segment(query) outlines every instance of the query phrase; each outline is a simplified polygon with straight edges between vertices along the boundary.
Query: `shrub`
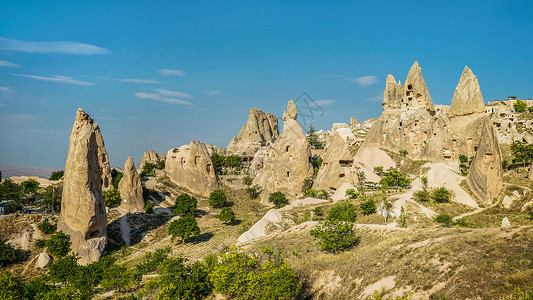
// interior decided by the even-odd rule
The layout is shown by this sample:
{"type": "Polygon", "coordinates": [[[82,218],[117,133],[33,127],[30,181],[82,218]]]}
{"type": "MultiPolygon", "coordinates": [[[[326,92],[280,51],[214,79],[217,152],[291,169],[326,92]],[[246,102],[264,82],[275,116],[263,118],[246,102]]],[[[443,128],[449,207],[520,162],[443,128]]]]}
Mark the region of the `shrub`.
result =
{"type": "Polygon", "coordinates": [[[313,213],[317,216],[323,216],[324,212],[324,206],[318,206],[313,209],[313,213]]]}
{"type": "Polygon", "coordinates": [[[205,266],[198,262],[189,265],[185,264],[186,260],[183,258],[179,257],[174,259],[164,259],[160,265],[160,277],[158,285],[162,288],[158,295],[157,299],[204,299],[211,293],[213,286],[205,266]]]}
{"type": "Polygon", "coordinates": [[[533,212],[529,212],[529,220],[533,220],[533,212]]]}
{"type": "Polygon", "coordinates": [[[288,201],[285,196],[282,192],[278,191],[278,192],[271,193],[269,196],[269,202],[273,203],[277,208],[283,207],[284,206],[288,204],[288,201]]]}
{"type": "Polygon", "coordinates": [[[21,187],[23,188],[24,193],[28,194],[31,193],[36,193],[38,190],[40,185],[39,182],[33,179],[30,179],[21,183],[21,187]]]}
{"type": "Polygon", "coordinates": [[[142,262],[136,266],[136,271],[142,275],[145,275],[149,273],[158,271],[160,263],[167,259],[168,255],[172,247],[168,246],[165,248],[156,249],[154,252],[150,252],[145,255],[142,262]]]}
{"type": "Polygon", "coordinates": [[[182,195],[177,196],[175,205],[173,206],[172,213],[175,214],[183,214],[192,213],[196,210],[197,206],[197,202],[196,198],[191,196],[188,194],[182,194],[182,195]]]}
{"type": "Polygon", "coordinates": [[[358,239],[353,228],[354,224],[351,222],[327,221],[323,222],[320,222],[315,228],[310,231],[310,235],[319,240],[318,244],[322,250],[335,253],[348,249],[354,246],[358,243],[358,239]]]}
{"type": "Polygon", "coordinates": [[[39,248],[45,248],[46,246],[47,240],[45,239],[37,239],[35,242],[35,246],[39,248]]]}
{"type": "Polygon", "coordinates": [[[356,196],[358,196],[356,191],[354,190],[356,189],[347,189],[345,193],[346,197],[350,198],[348,199],[354,199],[358,197],[356,196]]]}
{"type": "Polygon", "coordinates": [[[234,221],[235,219],[235,215],[233,211],[230,207],[223,207],[221,211],[217,218],[225,223],[229,223],[234,221]]]}
{"type": "Polygon", "coordinates": [[[527,103],[525,101],[518,99],[513,105],[515,111],[521,113],[521,112],[525,112],[527,108],[527,103]]]}
{"type": "Polygon", "coordinates": [[[59,170],[57,171],[53,171],[50,176],[49,179],[50,180],[57,180],[61,179],[62,176],[63,178],[64,172],[63,170],[59,170]]]}
{"type": "Polygon", "coordinates": [[[102,192],[105,205],[110,208],[119,206],[120,205],[122,200],[119,193],[117,189],[111,189],[113,190],[104,191],[103,194],[102,192]]]}
{"type": "Polygon", "coordinates": [[[54,232],[55,228],[49,221],[48,218],[46,218],[38,225],[38,229],[45,234],[50,234],[54,232]]]}
{"type": "Polygon", "coordinates": [[[351,204],[347,202],[340,202],[334,205],[333,205],[329,212],[327,219],[330,221],[336,221],[355,222],[356,220],[356,214],[354,205],[351,204]]]}
{"type": "Polygon", "coordinates": [[[450,227],[454,224],[453,223],[452,217],[446,214],[441,214],[437,216],[434,221],[438,223],[443,225],[445,227],[450,227]]]}
{"type": "Polygon", "coordinates": [[[154,214],[154,212],[153,207],[157,204],[153,201],[151,200],[147,200],[149,201],[146,201],[145,206],[145,210],[146,214],[154,214]]]}
{"type": "Polygon", "coordinates": [[[172,240],[179,236],[184,243],[190,237],[200,234],[200,228],[199,228],[196,220],[192,214],[188,214],[183,217],[177,220],[171,221],[168,231],[171,236],[172,234],[172,240]]]}
{"type": "Polygon", "coordinates": [[[214,265],[213,270],[210,274],[216,292],[224,294],[227,298],[240,299],[294,299],[301,291],[302,285],[299,281],[295,271],[291,267],[289,263],[285,262],[281,254],[276,255],[272,252],[263,251],[267,257],[263,263],[258,257],[247,254],[243,251],[231,250],[221,256],[218,262],[214,265]]]}
{"type": "Polygon", "coordinates": [[[421,202],[428,202],[430,199],[430,193],[425,189],[422,190],[414,192],[413,197],[416,201],[421,202]]]}
{"type": "Polygon", "coordinates": [[[0,266],[4,266],[14,262],[16,257],[16,250],[12,248],[12,246],[4,241],[0,239],[0,266]]]}
{"type": "Polygon", "coordinates": [[[220,189],[219,189],[212,192],[209,197],[209,201],[210,205],[214,208],[220,208],[224,207],[229,206],[226,195],[224,191],[220,189]]]}
{"type": "Polygon", "coordinates": [[[434,201],[438,203],[445,203],[450,201],[451,192],[447,189],[445,187],[441,187],[433,191],[431,196],[433,200],[434,201]]]}
{"type": "Polygon", "coordinates": [[[313,178],[309,177],[307,177],[306,179],[305,177],[302,187],[302,192],[305,194],[307,191],[308,190],[312,188],[314,182],[313,178]]]}
{"type": "Polygon", "coordinates": [[[253,179],[249,176],[244,176],[242,179],[243,184],[248,185],[246,186],[251,186],[253,182],[253,179]]]}
{"type": "Polygon", "coordinates": [[[211,159],[213,163],[213,167],[215,171],[216,174],[221,174],[222,168],[224,164],[225,157],[215,152],[214,151],[211,155],[211,159]]]}
{"type": "Polygon", "coordinates": [[[376,175],[381,176],[383,174],[383,170],[384,170],[383,166],[377,166],[373,168],[375,174],[378,174],[376,175]]]}
{"type": "Polygon", "coordinates": [[[69,239],[67,235],[61,231],[58,231],[58,232],[51,236],[49,240],[46,241],[47,251],[56,258],[62,257],[66,255],[70,252],[71,248],[70,247],[70,243],[69,239]]]}
{"type": "Polygon", "coordinates": [[[395,168],[390,167],[387,171],[383,173],[384,178],[380,181],[382,185],[386,185],[392,187],[404,187],[410,184],[411,182],[407,174],[402,172],[395,168]]]}
{"type": "Polygon", "coordinates": [[[246,192],[247,192],[250,198],[251,199],[253,200],[258,198],[260,194],[261,190],[261,188],[259,185],[255,185],[246,188],[246,192]]]}
{"type": "Polygon", "coordinates": [[[242,164],[242,157],[241,157],[237,155],[231,155],[225,159],[225,165],[229,168],[237,169],[238,167],[239,169],[242,164]]]}
{"type": "Polygon", "coordinates": [[[318,198],[323,199],[328,199],[329,197],[328,191],[327,193],[325,190],[320,190],[318,193],[318,198]]]}
{"type": "Polygon", "coordinates": [[[318,193],[319,192],[314,189],[311,188],[307,190],[305,194],[306,194],[307,198],[308,197],[316,198],[318,194],[318,193]]]}
{"type": "Polygon", "coordinates": [[[370,199],[360,204],[361,210],[364,216],[368,215],[373,214],[376,212],[376,206],[374,200],[370,199]]]}
{"type": "Polygon", "coordinates": [[[12,275],[7,269],[2,273],[0,273],[0,299],[20,299],[24,292],[24,286],[21,280],[16,277],[12,276],[12,275]]]}
{"type": "Polygon", "coordinates": [[[163,161],[159,161],[156,165],[156,169],[163,170],[165,169],[165,160],[161,160],[163,161]]]}

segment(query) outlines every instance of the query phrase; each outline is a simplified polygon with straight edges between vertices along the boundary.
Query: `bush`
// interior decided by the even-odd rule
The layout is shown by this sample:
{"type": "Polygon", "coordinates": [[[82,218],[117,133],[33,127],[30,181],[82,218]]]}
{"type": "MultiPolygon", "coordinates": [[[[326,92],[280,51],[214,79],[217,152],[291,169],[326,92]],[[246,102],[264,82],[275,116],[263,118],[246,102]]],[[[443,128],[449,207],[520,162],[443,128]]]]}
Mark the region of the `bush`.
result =
{"type": "Polygon", "coordinates": [[[185,214],[192,213],[196,210],[197,206],[197,202],[196,198],[191,196],[188,194],[182,194],[182,195],[177,196],[175,205],[173,206],[172,213],[175,214],[185,214]]]}
{"type": "Polygon", "coordinates": [[[383,166],[377,166],[373,168],[375,174],[378,174],[376,175],[381,176],[383,174],[383,170],[384,170],[383,166]]]}
{"type": "Polygon", "coordinates": [[[355,222],[356,220],[356,213],[354,205],[351,204],[347,202],[340,202],[334,205],[333,205],[329,212],[327,219],[330,221],[336,221],[355,222]]]}
{"type": "Polygon", "coordinates": [[[533,212],[529,212],[529,220],[533,220],[533,212]]]}
{"type": "Polygon", "coordinates": [[[242,179],[243,184],[248,185],[246,186],[251,186],[253,182],[253,179],[249,176],[244,176],[242,179]]]}
{"type": "Polygon", "coordinates": [[[52,172],[49,178],[49,180],[58,180],[62,178],[64,174],[64,171],[63,170],[60,170],[52,172]]]}
{"type": "Polygon", "coordinates": [[[370,199],[360,204],[361,212],[362,210],[363,215],[367,215],[374,214],[376,211],[376,206],[374,200],[370,199]]]}
{"type": "Polygon", "coordinates": [[[118,185],[124,174],[123,173],[119,173],[116,169],[112,169],[111,172],[113,183],[114,189],[118,189],[118,185]]]}
{"type": "Polygon", "coordinates": [[[242,163],[242,157],[241,157],[237,155],[231,155],[225,159],[225,165],[229,168],[231,168],[236,169],[241,167],[242,163]]]}
{"type": "Polygon", "coordinates": [[[291,268],[290,264],[286,262],[281,254],[276,255],[272,252],[263,251],[264,254],[268,256],[263,263],[258,257],[247,254],[243,251],[231,250],[220,257],[220,260],[214,265],[213,270],[210,274],[216,292],[224,294],[227,298],[240,299],[295,299],[301,290],[302,285],[299,281],[295,271],[291,268]]]}
{"type": "Polygon", "coordinates": [[[225,223],[229,223],[234,221],[235,219],[235,215],[233,211],[230,207],[224,207],[221,212],[217,217],[217,218],[225,223]]]}
{"type": "Polygon", "coordinates": [[[443,225],[445,227],[450,227],[453,225],[453,221],[452,217],[446,214],[441,214],[437,216],[434,221],[438,223],[443,225]]]}
{"type": "Polygon", "coordinates": [[[316,198],[318,194],[318,191],[314,189],[311,188],[307,190],[305,194],[308,197],[316,198]]]}
{"type": "Polygon", "coordinates": [[[269,196],[269,200],[268,201],[272,203],[278,208],[282,207],[288,204],[288,201],[284,194],[282,192],[278,191],[278,192],[271,193],[269,196]]]}
{"type": "Polygon", "coordinates": [[[521,113],[521,112],[525,112],[527,108],[527,103],[525,101],[518,99],[513,105],[515,111],[521,113]]]}
{"type": "Polygon", "coordinates": [[[209,201],[210,205],[214,208],[220,208],[224,207],[229,206],[225,192],[223,190],[219,189],[212,192],[209,197],[209,201]]]}
{"type": "Polygon", "coordinates": [[[395,168],[390,167],[387,171],[383,173],[384,178],[380,181],[382,185],[386,185],[390,187],[405,187],[411,183],[411,181],[406,173],[404,173],[395,168]]]}
{"type": "Polygon", "coordinates": [[[173,259],[167,259],[163,260],[159,267],[160,271],[160,277],[158,285],[160,286],[161,290],[158,295],[157,299],[205,299],[211,292],[213,288],[213,284],[212,284],[205,266],[198,262],[189,265],[185,264],[186,260],[180,257],[173,259]]]}
{"type": "Polygon", "coordinates": [[[335,253],[348,249],[354,246],[358,243],[358,239],[353,228],[354,224],[351,222],[327,221],[321,222],[314,229],[310,231],[310,235],[319,240],[318,244],[322,250],[335,253]]]}
{"type": "Polygon", "coordinates": [[[38,225],[38,229],[45,234],[50,234],[54,232],[55,231],[55,227],[49,222],[48,218],[46,218],[38,225]]]}
{"type": "Polygon", "coordinates": [[[184,243],[190,237],[200,234],[200,228],[199,228],[196,220],[192,214],[188,214],[183,217],[177,220],[171,221],[168,231],[171,236],[172,234],[172,240],[179,236],[184,243]]]}
{"type": "Polygon", "coordinates": [[[445,203],[450,201],[451,192],[447,189],[444,187],[440,187],[432,192],[432,200],[438,203],[445,203]]]}
{"type": "Polygon", "coordinates": [[[222,168],[224,164],[225,157],[215,152],[214,151],[211,155],[211,159],[213,164],[213,168],[214,168],[216,174],[221,174],[222,168]]]}
{"type": "Polygon", "coordinates": [[[156,165],[156,169],[163,170],[165,169],[165,160],[161,160],[163,161],[159,161],[156,165]]]}
{"type": "Polygon", "coordinates": [[[168,255],[171,251],[171,247],[167,246],[166,248],[157,249],[153,252],[149,252],[144,256],[143,260],[140,264],[136,265],[136,269],[139,274],[144,275],[154,272],[158,271],[160,263],[167,259],[168,255]]]}
{"type": "Polygon", "coordinates": [[[313,178],[309,177],[307,177],[306,179],[305,177],[302,187],[302,193],[306,194],[307,190],[311,189],[314,183],[314,182],[313,178]]]}
{"type": "Polygon", "coordinates": [[[102,192],[105,205],[110,208],[116,207],[120,205],[122,200],[119,193],[117,189],[111,189],[113,190],[104,191],[103,194],[102,192]]]}
{"type": "Polygon", "coordinates": [[[354,190],[356,189],[347,189],[345,193],[346,197],[350,199],[354,199],[357,198],[358,195],[356,191],[354,190]]]}
{"type": "Polygon", "coordinates": [[[323,216],[324,212],[324,206],[318,206],[313,209],[313,213],[317,216],[323,216]]]}
{"type": "Polygon", "coordinates": [[[145,207],[145,213],[148,214],[154,214],[154,212],[153,207],[157,204],[152,200],[148,200],[147,202],[146,200],[145,207]]]}
{"type": "Polygon", "coordinates": [[[47,251],[56,258],[62,257],[66,255],[70,252],[71,248],[70,247],[70,242],[68,236],[61,231],[60,231],[52,235],[50,239],[46,241],[47,251]]]}
{"type": "Polygon", "coordinates": [[[421,202],[428,202],[430,199],[430,193],[425,189],[422,190],[414,192],[413,197],[416,201],[421,202]]]}
{"type": "Polygon", "coordinates": [[[12,276],[12,275],[7,269],[2,273],[0,273],[0,299],[20,299],[24,292],[24,285],[21,280],[16,277],[12,276]]]}
{"type": "Polygon", "coordinates": [[[255,185],[246,188],[246,192],[247,192],[250,198],[251,199],[253,200],[258,198],[261,192],[261,188],[259,185],[255,185]]]}
{"type": "Polygon", "coordinates": [[[5,266],[14,262],[16,257],[16,250],[12,248],[12,246],[4,241],[0,239],[0,265],[1,267],[5,266]]]}
{"type": "Polygon", "coordinates": [[[318,192],[318,196],[317,197],[321,199],[328,199],[329,197],[328,191],[327,193],[325,190],[321,190],[318,192]]]}

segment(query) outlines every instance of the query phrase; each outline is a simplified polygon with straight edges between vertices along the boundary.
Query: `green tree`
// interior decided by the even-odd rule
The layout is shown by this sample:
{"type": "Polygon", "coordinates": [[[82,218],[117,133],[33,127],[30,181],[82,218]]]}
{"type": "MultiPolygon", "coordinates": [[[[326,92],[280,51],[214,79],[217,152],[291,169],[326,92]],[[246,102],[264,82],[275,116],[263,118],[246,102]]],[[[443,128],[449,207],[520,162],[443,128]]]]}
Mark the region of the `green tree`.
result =
{"type": "Polygon", "coordinates": [[[441,187],[433,191],[431,196],[433,201],[439,203],[445,203],[450,201],[451,192],[447,189],[445,187],[441,187]]]}
{"type": "Polygon", "coordinates": [[[42,222],[38,224],[38,229],[45,234],[52,234],[55,230],[55,226],[54,226],[50,223],[48,218],[45,218],[42,222]]]}
{"type": "Polygon", "coordinates": [[[113,189],[111,190],[107,190],[102,193],[104,202],[107,207],[111,208],[116,207],[120,205],[122,201],[120,194],[117,189],[113,189]]]}
{"type": "Polygon", "coordinates": [[[253,182],[253,179],[251,177],[247,175],[248,176],[244,176],[242,179],[243,184],[248,185],[246,186],[251,186],[253,182]]]}
{"type": "Polygon", "coordinates": [[[360,204],[361,212],[362,210],[363,215],[367,215],[374,214],[376,211],[376,207],[375,203],[373,199],[370,199],[360,204]]]}
{"type": "Polygon", "coordinates": [[[261,192],[261,188],[259,185],[255,185],[246,188],[246,192],[247,192],[250,198],[250,199],[254,200],[258,198],[261,192]]]}
{"type": "Polygon", "coordinates": [[[124,174],[119,172],[114,168],[111,171],[112,178],[114,189],[118,189],[118,185],[124,174]]]}
{"type": "Polygon", "coordinates": [[[346,197],[349,199],[353,199],[357,198],[358,195],[356,191],[354,190],[356,189],[347,189],[345,193],[346,197]]]}
{"type": "Polygon", "coordinates": [[[302,193],[306,194],[308,190],[312,188],[314,182],[313,178],[309,177],[307,177],[306,179],[305,177],[302,187],[302,193]]]}
{"type": "Polygon", "coordinates": [[[366,179],[366,175],[364,171],[360,171],[356,173],[358,179],[361,191],[364,191],[364,183],[366,179]]]}
{"type": "Polygon", "coordinates": [[[390,167],[387,171],[383,173],[384,178],[381,180],[381,184],[384,185],[391,187],[405,187],[411,183],[411,180],[406,173],[404,173],[395,168],[390,167]]]}
{"type": "Polygon", "coordinates": [[[214,168],[216,174],[220,175],[224,164],[225,158],[224,156],[219,154],[215,152],[214,151],[211,155],[211,159],[213,164],[213,168],[214,168]]]}
{"type": "Polygon", "coordinates": [[[400,219],[400,224],[402,228],[406,228],[407,227],[406,222],[406,218],[405,211],[403,206],[401,206],[400,219]]]}
{"type": "Polygon", "coordinates": [[[268,201],[272,203],[278,208],[282,207],[288,204],[288,201],[286,197],[282,192],[278,191],[273,193],[272,192],[269,196],[269,200],[268,201]]]}
{"type": "Polygon", "coordinates": [[[400,150],[399,153],[401,156],[406,157],[408,153],[408,151],[406,150],[400,150]]]}
{"type": "Polygon", "coordinates": [[[46,241],[47,251],[56,258],[62,257],[68,254],[71,251],[69,237],[64,233],[62,231],[58,231],[50,237],[50,239],[46,241]]]}
{"type": "Polygon", "coordinates": [[[217,218],[225,223],[230,223],[234,221],[235,219],[235,215],[233,211],[230,207],[223,207],[221,211],[217,218]]]}
{"type": "Polygon", "coordinates": [[[450,227],[453,225],[453,221],[452,217],[446,214],[441,214],[437,216],[434,221],[441,224],[445,227],[450,227]]]}
{"type": "Polygon", "coordinates": [[[3,267],[14,262],[16,257],[16,250],[12,248],[12,246],[1,239],[0,240],[0,267],[3,267]]]}
{"type": "Polygon", "coordinates": [[[192,213],[196,210],[197,206],[197,201],[195,197],[191,196],[188,194],[180,194],[176,199],[174,207],[173,205],[172,213],[175,214],[185,214],[192,213]]]}
{"type": "Polygon", "coordinates": [[[226,195],[224,191],[220,189],[219,189],[212,192],[209,197],[209,201],[210,205],[214,208],[220,208],[224,207],[229,206],[226,195]]]}
{"type": "Polygon", "coordinates": [[[183,299],[204,299],[211,293],[213,286],[206,268],[205,266],[198,262],[189,265],[185,264],[186,260],[180,257],[173,259],[166,259],[162,261],[159,268],[160,270],[160,277],[158,285],[160,286],[161,290],[157,297],[158,300],[183,299]]]}
{"type": "Polygon", "coordinates": [[[25,194],[34,193],[36,193],[38,190],[40,185],[37,181],[33,179],[30,179],[21,183],[22,188],[25,194]]]}
{"type": "Polygon", "coordinates": [[[20,200],[21,188],[21,186],[13,182],[11,179],[7,178],[8,179],[4,179],[0,185],[0,200],[12,200],[16,201],[20,200]]]}
{"type": "Polygon", "coordinates": [[[63,170],[60,170],[52,172],[49,178],[49,180],[58,180],[62,178],[64,174],[64,171],[63,170]]]}
{"type": "Polygon", "coordinates": [[[241,167],[242,163],[242,157],[241,157],[237,155],[231,155],[225,159],[225,165],[229,168],[237,169],[241,167]]]}
{"type": "Polygon", "coordinates": [[[16,277],[12,276],[12,274],[6,269],[3,273],[0,273],[0,299],[11,300],[21,299],[21,297],[24,293],[24,285],[21,280],[16,277]]]}
{"type": "Polygon", "coordinates": [[[519,141],[515,141],[511,146],[511,151],[514,156],[513,160],[513,164],[520,164],[520,162],[524,168],[526,164],[530,164],[533,158],[533,144],[528,144],[524,142],[519,141]]]}
{"type": "Polygon", "coordinates": [[[313,178],[316,178],[317,175],[319,170],[323,163],[323,159],[319,156],[318,155],[314,155],[311,160],[311,161],[313,168],[314,171],[313,178]]]}
{"type": "Polygon", "coordinates": [[[146,214],[154,214],[154,209],[153,209],[156,205],[156,204],[153,200],[150,200],[146,201],[144,209],[146,214]]]}
{"type": "Polygon", "coordinates": [[[307,190],[305,194],[308,197],[316,198],[318,194],[318,191],[312,188],[311,188],[307,190]]]}
{"type": "Polygon", "coordinates": [[[376,166],[375,168],[374,166],[374,170],[373,168],[375,174],[378,174],[376,175],[381,176],[383,174],[383,170],[384,170],[383,166],[376,166]]]}
{"type": "Polygon", "coordinates": [[[311,124],[308,129],[306,137],[309,144],[315,149],[322,149],[323,147],[323,145],[321,141],[320,143],[317,133],[316,135],[316,131],[313,125],[311,124]]]}
{"type": "Polygon", "coordinates": [[[428,187],[428,178],[425,176],[424,175],[421,179],[422,183],[424,189],[428,187]]]}
{"type": "Polygon", "coordinates": [[[339,202],[337,203],[331,207],[330,211],[329,211],[327,219],[330,221],[334,221],[355,222],[356,220],[356,211],[355,206],[350,203],[346,202],[339,202]]]}
{"type": "Polygon", "coordinates": [[[525,101],[518,99],[513,105],[515,111],[521,113],[526,111],[527,107],[527,103],[525,101]]]}
{"type": "Polygon", "coordinates": [[[315,228],[310,231],[310,235],[319,240],[318,244],[321,248],[323,250],[334,253],[338,253],[354,246],[358,243],[359,238],[357,237],[353,228],[354,224],[352,222],[332,221],[325,221],[323,222],[319,222],[315,228]]]}
{"type": "Polygon", "coordinates": [[[430,199],[430,194],[428,190],[426,189],[422,189],[424,190],[417,191],[413,193],[413,197],[416,201],[421,202],[428,202],[430,199]]]}
{"type": "Polygon", "coordinates": [[[156,168],[156,169],[163,170],[165,169],[165,164],[166,164],[165,160],[163,160],[158,162],[157,161],[156,168]]]}
{"type": "Polygon", "coordinates": [[[200,234],[200,228],[199,228],[196,220],[192,214],[188,214],[183,217],[177,220],[171,222],[168,230],[170,235],[172,235],[172,241],[176,237],[180,237],[184,243],[191,237],[200,234]]]}

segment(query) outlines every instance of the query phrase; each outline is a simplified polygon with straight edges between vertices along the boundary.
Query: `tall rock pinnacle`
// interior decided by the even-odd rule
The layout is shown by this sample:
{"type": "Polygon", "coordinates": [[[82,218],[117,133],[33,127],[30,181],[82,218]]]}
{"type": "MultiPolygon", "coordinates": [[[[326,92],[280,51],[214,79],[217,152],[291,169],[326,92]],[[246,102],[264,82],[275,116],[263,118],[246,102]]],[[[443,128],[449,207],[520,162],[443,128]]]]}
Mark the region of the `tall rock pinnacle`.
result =
{"type": "Polygon", "coordinates": [[[465,66],[462,74],[454,94],[449,114],[447,115],[451,118],[457,116],[469,115],[476,113],[485,113],[485,106],[478,81],[477,77],[472,72],[468,66],[465,66]]]}
{"type": "Polygon", "coordinates": [[[132,213],[137,212],[144,212],[144,203],[142,191],[142,186],[140,177],[137,171],[132,158],[128,157],[124,167],[124,174],[122,178],[119,183],[118,188],[119,193],[122,200],[120,207],[122,209],[132,213]]]}

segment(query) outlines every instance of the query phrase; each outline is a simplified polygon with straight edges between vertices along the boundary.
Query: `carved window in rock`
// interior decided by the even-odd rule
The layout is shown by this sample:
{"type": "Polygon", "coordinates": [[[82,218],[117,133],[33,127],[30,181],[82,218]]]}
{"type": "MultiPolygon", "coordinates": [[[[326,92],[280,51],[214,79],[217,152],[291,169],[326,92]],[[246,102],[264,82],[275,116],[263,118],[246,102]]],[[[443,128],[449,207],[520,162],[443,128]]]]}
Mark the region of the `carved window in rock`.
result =
{"type": "Polygon", "coordinates": [[[290,178],[290,172],[287,172],[287,178],[290,178]]]}
{"type": "Polygon", "coordinates": [[[413,88],[412,84],[409,84],[408,86],[408,90],[412,90],[413,88]]]}
{"type": "Polygon", "coordinates": [[[186,159],[182,157],[181,160],[181,164],[182,166],[186,164],[186,159]]]}
{"type": "Polygon", "coordinates": [[[201,157],[199,156],[195,156],[195,163],[194,161],[195,165],[197,165],[201,164],[201,157]]]}
{"type": "Polygon", "coordinates": [[[212,170],[212,165],[211,164],[207,164],[206,166],[206,170],[208,174],[210,174],[212,170]]]}
{"type": "Polygon", "coordinates": [[[291,146],[286,146],[286,152],[289,152],[289,147],[291,146]]]}
{"type": "Polygon", "coordinates": [[[339,178],[344,178],[345,176],[344,172],[343,174],[342,172],[340,175],[339,173],[339,178]]]}
{"type": "Polygon", "coordinates": [[[98,237],[100,233],[98,230],[96,230],[88,234],[87,239],[98,237]]]}

